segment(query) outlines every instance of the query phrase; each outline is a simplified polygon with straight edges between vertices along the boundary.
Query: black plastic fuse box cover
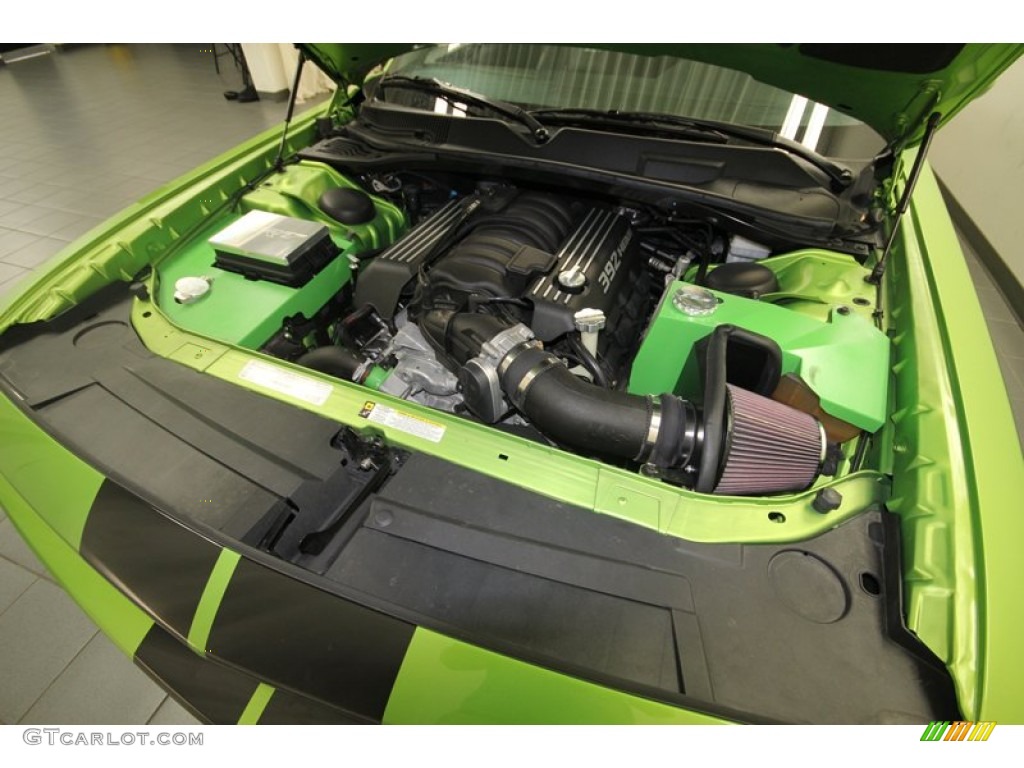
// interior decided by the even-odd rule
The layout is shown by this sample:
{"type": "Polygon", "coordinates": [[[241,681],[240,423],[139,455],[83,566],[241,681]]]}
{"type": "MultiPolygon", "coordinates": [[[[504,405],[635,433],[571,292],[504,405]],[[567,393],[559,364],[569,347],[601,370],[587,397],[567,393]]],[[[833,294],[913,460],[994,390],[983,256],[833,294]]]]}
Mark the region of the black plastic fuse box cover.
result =
{"type": "Polygon", "coordinates": [[[248,279],[269,281],[294,287],[302,287],[339,255],[339,250],[330,237],[328,229],[322,224],[260,211],[251,211],[212,237],[209,241],[216,254],[214,266],[224,270],[242,274],[248,279]]]}

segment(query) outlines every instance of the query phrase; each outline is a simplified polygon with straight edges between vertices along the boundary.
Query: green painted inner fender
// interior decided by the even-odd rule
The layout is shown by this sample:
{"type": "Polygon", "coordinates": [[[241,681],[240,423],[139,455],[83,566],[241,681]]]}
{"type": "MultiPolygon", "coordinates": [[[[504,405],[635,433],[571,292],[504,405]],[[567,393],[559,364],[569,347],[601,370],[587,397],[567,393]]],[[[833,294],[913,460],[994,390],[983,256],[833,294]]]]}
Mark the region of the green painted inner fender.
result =
{"type": "Polygon", "coordinates": [[[818,396],[825,412],[874,434],[886,422],[891,342],[870,319],[875,290],[863,280],[868,271],[850,257],[825,251],[807,250],[759,261],[776,272],[781,290],[758,300],[712,291],[720,303],[710,315],[689,316],[675,306],[672,297],[689,283],[677,281],[668,287],[634,361],[628,391],[653,395],[669,392],[688,398],[698,397],[703,389],[695,345],[722,324],[731,324],[773,339],[782,350],[782,372],[799,374],[818,396]]]}

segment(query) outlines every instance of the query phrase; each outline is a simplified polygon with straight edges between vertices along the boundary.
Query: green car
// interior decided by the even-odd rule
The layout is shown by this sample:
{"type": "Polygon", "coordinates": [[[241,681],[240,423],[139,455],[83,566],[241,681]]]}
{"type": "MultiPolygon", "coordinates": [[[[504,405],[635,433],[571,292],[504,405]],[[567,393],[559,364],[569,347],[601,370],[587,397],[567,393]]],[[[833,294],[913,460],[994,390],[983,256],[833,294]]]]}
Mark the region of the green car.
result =
{"type": "Polygon", "coordinates": [[[1024,525],[1017,500],[1024,464],[998,367],[951,223],[925,156],[932,135],[1022,53],[1017,45],[300,45],[299,67],[312,60],[340,86],[328,105],[289,120],[145,198],[70,247],[0,311],[0,505],[59,582],[118,646],[203,721],[215,723],[832,723],[1024,722],[1019,606],[1024,525]]]}

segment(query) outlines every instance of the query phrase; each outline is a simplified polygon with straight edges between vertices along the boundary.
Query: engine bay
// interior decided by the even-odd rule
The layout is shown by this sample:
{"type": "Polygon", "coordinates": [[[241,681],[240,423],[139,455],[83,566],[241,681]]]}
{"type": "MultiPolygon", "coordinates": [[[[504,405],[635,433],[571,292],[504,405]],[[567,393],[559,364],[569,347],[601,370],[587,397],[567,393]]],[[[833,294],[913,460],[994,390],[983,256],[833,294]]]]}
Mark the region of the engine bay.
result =
{"type": "Polygon", "coordinates": [[[157,304],[174,323],[187,330],[266,354],[361,386],[703,493],[753,496],[798,492],[861,468],[863,437],[882,428],[888,408],[889,341],[872,319],[874,288],[863,280],[868,271],[851,255],[793,244],[761,243],[711,217],[677,214],[628,199],[466,173],[401,169],[346,175],[325,164],[304,160],[273,175],[157,265],[157,304]]]}

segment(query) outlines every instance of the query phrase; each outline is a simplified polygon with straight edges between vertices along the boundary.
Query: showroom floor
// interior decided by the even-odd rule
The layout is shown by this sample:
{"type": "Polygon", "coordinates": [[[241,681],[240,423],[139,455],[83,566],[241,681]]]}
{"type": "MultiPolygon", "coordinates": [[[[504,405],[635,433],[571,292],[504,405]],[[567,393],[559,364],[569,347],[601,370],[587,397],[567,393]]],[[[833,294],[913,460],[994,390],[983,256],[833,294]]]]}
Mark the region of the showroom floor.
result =
{"type": "MultiPolygon", "coordinates": [[[[221,59],[222,76],[215,74],[211,53],[197,46],[80,46],[0,68],[0,295],[6,293],[64,245],[147,192],[284,118],[283,103],[236,104],[223,99],[221,91],[239,86],[238,78],[227,59],[221,59]]],[[[0,723],[121,724],[187,725],[196,721],[117,650],[49,577],[0,509],[0,723]]],[[[968,263],[991,332],[1015,412],[1019,434],[1024,435],[1024,334],[987,272],[965,242],[968,263]]]]}

